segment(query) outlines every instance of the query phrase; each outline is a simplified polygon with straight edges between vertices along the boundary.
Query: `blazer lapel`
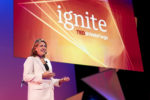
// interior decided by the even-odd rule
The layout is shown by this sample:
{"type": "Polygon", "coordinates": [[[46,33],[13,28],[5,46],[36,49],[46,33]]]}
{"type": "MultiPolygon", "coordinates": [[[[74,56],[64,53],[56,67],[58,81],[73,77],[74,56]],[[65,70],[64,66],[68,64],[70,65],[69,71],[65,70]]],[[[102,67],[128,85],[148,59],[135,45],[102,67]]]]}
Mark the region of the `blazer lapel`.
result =
{"type": "Polygon", "coordinates": [[[42,68],[44,71],[45,73],[46,70],[42,62],[39,57],[35,57],[38,63],[42,68]]]}

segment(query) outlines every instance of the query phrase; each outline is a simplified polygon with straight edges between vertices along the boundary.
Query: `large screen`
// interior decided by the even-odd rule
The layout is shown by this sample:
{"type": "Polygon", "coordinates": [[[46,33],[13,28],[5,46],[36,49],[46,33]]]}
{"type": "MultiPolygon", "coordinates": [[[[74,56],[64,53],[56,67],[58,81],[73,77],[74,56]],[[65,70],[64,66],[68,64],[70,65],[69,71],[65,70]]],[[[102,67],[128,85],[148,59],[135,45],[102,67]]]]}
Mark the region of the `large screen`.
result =
{"type": "Polygon", "coordinates": [[[143,68],[140,51],[138,40],[134,15],[132,7],[132,0],[21,0],[14,0],[14,55],[17,57],[26,57],[30,55],[31,49],[35,40],[39,38],[42,38],[47,41],[48,45],[47,51],[48,51],[47,57],[52,61],[77,64],[95,66],[100,67],[121,69],[137,71],[143,71],[143,68]]]}

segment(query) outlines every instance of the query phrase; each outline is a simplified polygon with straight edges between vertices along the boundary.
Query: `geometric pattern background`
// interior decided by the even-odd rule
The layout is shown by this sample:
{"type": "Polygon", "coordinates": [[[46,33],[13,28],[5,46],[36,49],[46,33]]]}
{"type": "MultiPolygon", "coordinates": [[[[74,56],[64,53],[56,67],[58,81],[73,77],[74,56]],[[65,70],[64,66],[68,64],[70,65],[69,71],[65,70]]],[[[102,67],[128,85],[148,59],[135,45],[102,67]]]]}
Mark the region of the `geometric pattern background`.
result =
{"type": "Polygon", "coordinates": [[[84,92],[83,91],[73,96],[66,99],[67,100],[82,100],[83,94],[84,92]]]}
{"type": "Polygon", "coordinates": [[[107,70],[93,75],[83,78],[82,80],[91,87],[95,90],[100,94],[104,96],[107,100],[125,100],[125,98],[122,91],[117,75],[115,70],[109,69],[111,70],[107,70]]]}

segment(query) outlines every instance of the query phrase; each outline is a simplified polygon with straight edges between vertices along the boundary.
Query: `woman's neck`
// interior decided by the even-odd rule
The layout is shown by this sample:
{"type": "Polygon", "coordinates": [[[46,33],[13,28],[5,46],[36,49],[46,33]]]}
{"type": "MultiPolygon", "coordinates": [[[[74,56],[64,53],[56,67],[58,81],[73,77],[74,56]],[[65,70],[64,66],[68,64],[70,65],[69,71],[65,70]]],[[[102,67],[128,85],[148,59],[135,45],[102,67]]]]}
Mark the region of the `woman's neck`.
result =
{"type": "Polygon", "coordinates": [[[39,55],[37,56],[41,59],[42,59],[46,58],[43,56],[39,56],[39,55]]]}

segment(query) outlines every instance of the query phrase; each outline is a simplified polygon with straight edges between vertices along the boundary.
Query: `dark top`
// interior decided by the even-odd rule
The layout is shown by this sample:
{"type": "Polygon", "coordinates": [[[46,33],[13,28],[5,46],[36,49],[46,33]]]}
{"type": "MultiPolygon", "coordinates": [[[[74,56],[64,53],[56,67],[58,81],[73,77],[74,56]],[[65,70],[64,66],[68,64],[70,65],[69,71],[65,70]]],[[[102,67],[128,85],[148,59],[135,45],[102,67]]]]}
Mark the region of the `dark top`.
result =
{"type": "Polygon", "coordinates": [[[49,71],[49,66],[48,68],[47,62],[44,64],[46,71],[49,71]]]}

